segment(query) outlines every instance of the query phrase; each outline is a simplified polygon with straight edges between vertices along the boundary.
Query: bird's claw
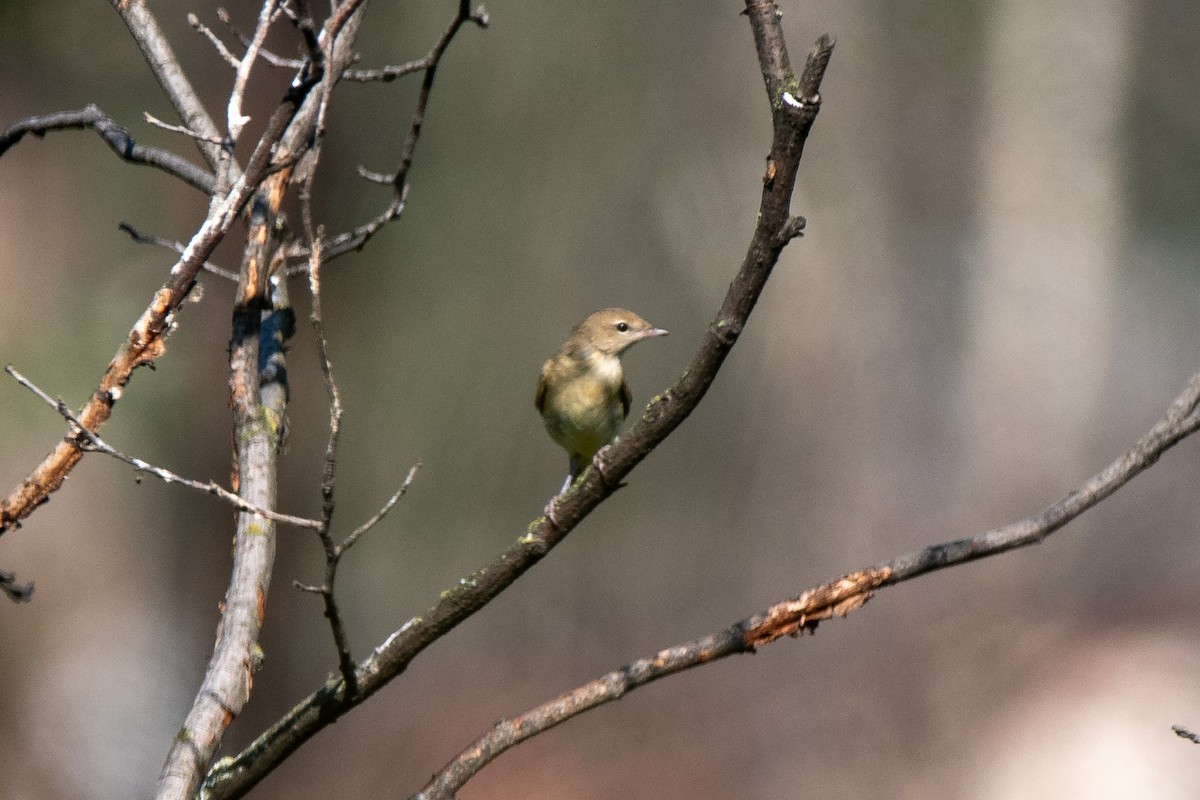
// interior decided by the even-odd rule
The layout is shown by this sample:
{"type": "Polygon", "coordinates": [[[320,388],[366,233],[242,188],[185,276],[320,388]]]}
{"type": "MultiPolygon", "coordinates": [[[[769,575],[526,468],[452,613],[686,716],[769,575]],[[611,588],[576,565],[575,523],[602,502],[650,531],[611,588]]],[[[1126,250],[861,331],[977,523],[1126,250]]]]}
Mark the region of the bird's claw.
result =
{"type": "Polygon", "coordinates": [[[556,529],[560,527],[557,515],[557,501],[560,495],[554,495],[547,503],[543,510],[544,516],[551,526],[556,529]]]}
{"type": "MultiPolygon", "coordinates": [[[[605,470],[605,462],[609,453],[613,446],[609,444],[600,448],[593,457],[592,463],[600,477],[603,484],[607,486],[611,485],[605,470]]],[[[623,482],[618,482],[614,488],[621,488],[627,485],[623,482]]]]}

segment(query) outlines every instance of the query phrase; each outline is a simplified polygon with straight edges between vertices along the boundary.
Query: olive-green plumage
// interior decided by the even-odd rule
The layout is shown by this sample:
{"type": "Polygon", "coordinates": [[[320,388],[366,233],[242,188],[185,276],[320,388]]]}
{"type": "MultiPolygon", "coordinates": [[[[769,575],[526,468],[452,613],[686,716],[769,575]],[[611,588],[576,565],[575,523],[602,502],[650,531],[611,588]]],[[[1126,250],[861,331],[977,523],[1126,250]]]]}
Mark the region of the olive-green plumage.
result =
{"type": "Polygon", "coordinates": [[[567,451],[569,458],[569,474],[564,489],[582,471],[597,452],[616,437],[630,408],[631,392],[624,378],[620,355],[629,347],[640,340],[668,334],[665,330],[655,327],[633,312],[618,308],[609,308],[594,313],[575,326],[558,352],[544,363],[538,383],[535,404],[552,439],[567,451]]]}

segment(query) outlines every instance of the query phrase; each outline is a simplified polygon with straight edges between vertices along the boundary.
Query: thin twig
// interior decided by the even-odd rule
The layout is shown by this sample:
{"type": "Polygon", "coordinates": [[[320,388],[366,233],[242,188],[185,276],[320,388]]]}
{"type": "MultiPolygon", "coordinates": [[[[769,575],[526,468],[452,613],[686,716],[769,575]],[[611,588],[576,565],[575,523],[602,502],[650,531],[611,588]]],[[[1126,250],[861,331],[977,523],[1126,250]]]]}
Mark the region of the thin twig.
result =
{"type": "Polygon", "coordinates": [[[0,134],[0,157],[28,133],[40,137],[51,131],[73,129],[93,129],[103,138],[113,152],[125,161],[157,168],[208,194],[214,192],[215,177],[175,153],[137,143],[127,130],[93,104],[77,111],[65,111],[27,118],[16,122],[0,134]]]}
{"type": "MultiPolygon", "coordinates": [[[[321,154],[325,131],[325,122],[332,94],[333,81],[326,81],[323,85],[314,128],[315,134],[310,152],[312,161],[307,170],[299,192],[303,227],[309,250],[308,276],[311,301],[310,323],[313,329],[321,372],[328,398],[329,414],[329,435],[323,461],[321,487],[322,502],[323,540],[327,539],[335,507],[334,496],[337,455],[343,411],[338,388],[334,379],[324,327],[321,299],[321,267],[323,263],[323,251],[321,245],[323,230],[314,227],[312,200],[314,181],[321,154]]],[[[327,51],[319,56],[326,61],[332,57],[333,39],[325,37],[321,46],[327,51]]],[[[331,541],[323,541],[328,556],[334,549],[331,541]]]]}
{"type": "Polygon", "coordinates": [[[234,83],[227,106],[227,126],[230,139],[237,141],[243,128],[250,118],[242,113],[242,103],[246,87],[260,47],[265,39],[271,25],[277,15],[278,0],[264,0],[260,11],[255,33],[243,56],[238,62],[234,83]]]}
{"type": "Polygon", "coordinates": [[[469,21],[474,23],[481,28],[486,28],[489,23],[489,17],[485,8],[480,4],[473,12],[470,7],[470,0],[460,0],[458,13],[428,55],[424,76],[401,155],[400,164],[393,180],[395,197],[402,196],[417,144],[420,137],[437,69],[442,57],[453,38],[462,25],[469,21]]]}
{"type": "Polygon", "coordinates": [[[247,502],[237,495],[213,481],[203,482],[187,478],[165,468],[154,465],[139,458],[127,455],[109,444],[98,435],[85,427],[60,398],[54,398],[16,370],[12,365],[5,365],[5,372],[51,407],[71,425],[71,437],[83,437],[87,443],[83,446],[84,450],[102,453],[134,467],[137,471],[150,474],[168,484],[176,484],[218,497],[244,512],[298,527],[315,530],[322,526],[320,521],[277,512],[247,502]]]}
{"type": "MultiPolygon", "coordinates": [[[[118,224],[119,230],[123,231],[135,242],[141,244],[147,244],[171,250],[178,254],[183,254],[186,245],[176,240],[170,240],[155,235],[142,233],[126,222],[122,222],[118,224]]],[[[232,271],[206,261],[201,265],[204,271],[233,282],[238,281],[238,275],[232,271]]]]}
{"type": "Polygon", "coordinates": [[[343,232],[326,239],[323,245],[326,263],[340,256],[363,248],[369,240],[387,224],[401,216],[406,207],[410,187],[407,183],[399,196],[394,195],[386,208],[375,217],[352,230],[343,232]]]}
{"type": "MultiPolygon", "coordinates": [[[[447,764],[412,800],[451,800],[469,779],[507,750],[583,712],[615,700],[655,680],[735,654],[751,652],[782,637],[812,632],[821,621],[845,616],[863,606],[877,590],[941,569],[1038,543],[1097,504],[1155,462],[1168,449],[1200,428],[1200,373],[1168,409],[1167,415],[1128,451],[1103,470],[1038,514],[977,536],[934,545],[822,585],[737,622],[718,632],[659,651],[611,672],[513,718],[499,722],[447,764]]],[[[1176,734],[1199,743],[1197,736],[1176,725],[1176,734]]]]}
{"type": "Polygon", "coordinates": [[[338,547],[338,556],[342,555],[354,545],[360,537],[371,529],[381,521],[407,492],[422,465],[421,462],[417,462],[410,469],[401,485],[397,490],[381,508],[378,512],[348,535],[338,547]]]}
{"type": "MultiPolygon", "coordinates": [[[[240,59],[233,54],[213,31],[201,22],[195,13],[189,13],[186,18],[190,26],[207,38],[218,54],[228,65],[236,69],[240,66],[240,59]]],[[[248,46],[248,41],[244,45],[248,46]]]]}
{"type": "Polygon", "coordinates": [[[149,124],[167,131],[184,135],[194,139],[202,140],[219,145],[224,143],[220,140],[209,139],[195,132],[188,129],[184,126],[170,124],[160,120],[147,112],[143,112],[144,119],[149,124]]]}
{"type": "MultiPolygon", "coordinates": [[[[312,177],[316,170],[310,170],[302,200],[302,210],[307,237],[311,245],[309,269],[309,284],[311,300],[310,322],[314,332],[322,376],[328,394],[329,410],[329,435],[323,460],[321,484],[322,506],[322,523],[317,532],[325,554],[325,571],[323,584],[315,590],[322,598],[325,614],[330,626],[337,654],[339,668],[347,693],[352,696],[357,695],[358,687],[354,659],[334,592],[340,556],[339,548],[334,545],[330,531],[330,527],[336,506],[334,496],[338,448],[343,412],[338,389],[333,375],[323,323],[320,288],[321,266],[321,253],[319,233],[312,228],[311,194],[312,177]]],[[[333,85],[331,81],[326,83],[326,91],[333,85]]],[[[324,114],[319,111],[318,120],[322,119],[324,114]]],[[[319,150],[315,150],[314,157],[319,157],[319,150]]]]}
{"type": "MultiPolygon", "coordinates": [[[[365,178],[391,184],[393,188],[392,197],[385,209],[369,221],[351,230],[333,236],[324,242],[325,258],[326,262],[344,254],[361,248],[388,223],[400,217],[405,207],[409,189],[407,178],[420,136],[437,68],[450,43],[464,24],[470,21],[481,28],[486,28],[490,21],[488,13],[481,4],[472,11],[469,0],[460,0],[457,13],[428,54],[418,62],[424,71],[424,77],[402,149],[398,168],[395,173],[385,176],[370,172],[360,167],[359,172],[365,178]]],[[[341,14],[352,3],[346,2],[339,10],[341,14]]],[[[327,30],[333,26],[327,23],[327,30]]]]}
{"type": "MultiPolygon", "coordinates": [[[[303,59],[291,59],[280,56],[264,48],[260,48],[259,56],[272,66],[281,67],[297,70],[303,67],[305,63],[303,59]]],[[[233,22],[227,10],[218,6],[217,15],[220,20],[238,40],[243,48],[247,48],[251,41],[233,22]]]]}
{"type": "Polygon", "coordinates": [[[391,65],[373,69],[359,69],[347,70],[342,76],[345,80],[357,82],[391,82],[401,77],[427,69],[430,63],[428,56],[398,65],[391,65]]]}

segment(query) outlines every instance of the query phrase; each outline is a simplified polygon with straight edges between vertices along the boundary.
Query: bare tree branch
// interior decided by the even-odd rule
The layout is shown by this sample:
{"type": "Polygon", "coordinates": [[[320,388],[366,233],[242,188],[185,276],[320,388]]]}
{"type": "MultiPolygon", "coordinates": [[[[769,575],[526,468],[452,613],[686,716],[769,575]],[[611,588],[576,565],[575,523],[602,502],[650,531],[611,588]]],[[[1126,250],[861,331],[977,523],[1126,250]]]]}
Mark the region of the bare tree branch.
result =
{"type": "MultiPolygon", "coordinates": [[[[240,59],[233,54],[213,31],[201,22],[195,13],[189,13],[186,18],[190,26],[206,38],[216,51],[219,57],[231,67],[236,70],[241,63],[240,59]]],[[[220,14],[225,10],[221,9],[217,15],[229,26],[228,14],[220,14]]],[[[250,46],[250,40],[246,39],[241,42],[246,49],[250,46]]],[[[295,62],[294,68],[299,68],[304,65],[302,61],[295,62]]]]}
{"type": "MultiPolygon", "coordinates": [[[[180,134],[194,139],[205,139],[201,135],[181,125],[174,125],[160,120],[147,112],[143,112],[143,116],[145,121],[152,126],[171,132],[180,134]]],[[[209,143],[220,145],[224,143],[222,140],[206,139],[209,143]]]]}
{"type": "MultiPolygon", "coordinates": [[[[298,70],[303,67],[305,63],[303,59],[292,59],[284,58],[265,49],[260,49],[260,57],[272,66],[289,68],[298,70]]],[[[239,41],[243,48],[249,47],[251,40],[233,23],[229,14],[225,9],[218,7],[217,14],[219,19],[239,41]]],[[[236,65],[238,59],[230,54],[228,59],[232,64],[236,65]]],[[[222,43],[218,47],[228,54],[228,51],[222,43]]],[[[214,35],[209,32],[205,34],[211,39],[215,39],[214,35]]]]}
{"type": "MultiPolygon", "coordinates": [[[[276,147],[288,143],[287,136],[303,142],[305,134],[290,125],[303,114],[310,91],[321,76],[310,76],[292,84],[270,118],[243,171],[224,194],[214,196],[209,213],[178,262],[109,365],[99,385],[78,416],[82,426],[95,433],[104,424],[136,368],[154,361],[165,351],[164,337],[169,332],[175,311],[193,287],[198,272],[266,177],[285,182],[286,176],[274,160],[290,164],[296,147],[276,147]]],[[[61,442],[0,504],[0,534],[24,518],[56,491],[84,453],[79,439],[61,442]]],[[[138,0],[115,4],[131,27],[140,20],[156,26],[138,0]]],[[[170,49],[155,26],[154,31],[134,31],[135,37],[145,47],[170,49]]],[[[179,65],[152,63],[153,68],[161,69],[160,82],[166,79],[174,90],[180,88],[169,79],[179,65]]],[[[189,126],[207,137],[209,131],[188,121],[189,126]]],[[[232,160],[218,161],[233,169],[232,160]]]]}
{"type": "Polygon", "coordinates": [[[87,442],[82,446],[85,451],[103,453],[133,467],[140,472],[148,473],[168,484],[176,484],[218,497],[243,511],[295,526],[315,530],[322,526],[320,521],[277,512],[264,507],[254,506],[213,481],[202,482],[187,478],[167,469],[128,455],[116,449],[96,434],[84,428],[62,399],[52,397],[10,365],[5,365],[5,371],[19,383],[52,408],[69,423],[72,429],[70,436],[83,438],[87,442]]]}
{"type": "MultiPolygon", "coordinates": [[[[186,247],[183,243],[150,234],[142,233],[126,222],[118,223],[118,229],[125,233],[136,243],[156,246],[171,250],[180,255],[185,251],[186,247]]],[[[229,281],[235,282],[239,279],[237,273],[206,261],[202,265],[202,270],[229,281]]]]}
{"type": "Polygon", "coordinates": [[[111,0],[112,5],[124,22],[141,50],[148,64],[186,127],[201,137],[195,140],[208,165],[214,172],[221,168],[225,160],[223,148],[210,142],[222,140],[222,136],[205,109],[198,95],[183,71],[169,43],[153,15],[146,6],[145,0],[111,0]]]}
{"type": "MultiPolygon", "coordinates": [[[[420,652],[485,605],[534,565],[619,486],[621,479],[692,412],[703,396],[740,333],[783,247],[800,230],[800,222],[788,214],[804,142],[820,108],[819,88],[834,42],[822,35],[809,55],[802,82],[791,78],[778,14],[750,14],[752,26],[773,26],[776,31],[754,37],[760,44],[760,63],[771,63],[781,74],[772,76],[797,102],[776,102],[778,96],[770,95],[774,132],[760,207],[759,220],[746,257],[693,361],[673,387],[654,399],[635,426],[609,450],[603,471],[590,467],[569,492],[553,505],[553,513],[534,520],[517,542],[491,564],[462,579],[425,612],[388,637],[357,669],[358,694],[349,698],[343,679],[333,679],[301,702],[236,757],[216,764],[205,781],[206,796],[215,800],[242,796],[305,741],[401,673],[420,652]],[[770,46],[782,50],[765,56],[761,48],[770,46]]],[[[397,187],[403,186],[403,169],[397,173],[397,187]]],[[[419,113],[411,130],[419,135],[419,113]]]]}
{"type": "MultiPolygon", "coordinates": [[[[1157,460],[1164,452],[1200,428],[1200,374],[1195,375],[1164,417],[1128,451],[1099,473],[1040,512],[1019,521],[975,536],[934,545],[826,583],[735,623],[724,630],[668,648],[628,664],[511,719],[502,720],[448,763],[412,800],[452,800],[467,781],[505,751],[581,713],[613,701],[650,682],[739,653],[751,652],[784,636],[794,636],[813,631],[821,621],[848,614],[863,606],[877,589],[903,582],[937,570],[1038,543],[1106,498],[1157,460]]],[[[1176,734],[1199,742],[1195,735],[1175,725],[1176,734]]]]}
{"type": "Polygon", "coordinates": [[[251,119],[242,113],[242,102],[246,87],[260,48],[278,12],[278,0],[264,0],[261,7],[255,33],[243,56],[238,62],[234,83],[227,106],[227,126],[230,139],[235,141],[239,138],[244,125],[251,119]]]}
{"type": "MultiPolygon", "coordinates": [[[[326,262],[346,253],[360,249],[388,223],[398,218],[403,212],[408,193],[407,175],[410,169],[421,132],[437,68],[448,46],[465,23],[472,22],[484,29],[489,23],[489,16],[482,4],[472,11],[469,0],[459,0],[458,12],[425,58],[420,61],[424,76],[401,154],[400,162],[396,172],[382,181],[393,185],[393,195],[387,206],[375,217],[352,230],[337,234],[325,240],[322,247],[326,262]]],[[[300,251],[294,254],[306,259],[307,252],[300,251]]]]}
{"type": "Polygon", "coordinates": [[[214,192],[215,182],[214,176],[171,152],[137,143],[127,130],[93,104],[77,111],[64,111],[22,119],[0,133],[0,157],[28,133],[40,137],[53,130],[79,129],[91,129],[96,131],[119,157],[128,162],[157,168],[208,194],[214,192]]]}

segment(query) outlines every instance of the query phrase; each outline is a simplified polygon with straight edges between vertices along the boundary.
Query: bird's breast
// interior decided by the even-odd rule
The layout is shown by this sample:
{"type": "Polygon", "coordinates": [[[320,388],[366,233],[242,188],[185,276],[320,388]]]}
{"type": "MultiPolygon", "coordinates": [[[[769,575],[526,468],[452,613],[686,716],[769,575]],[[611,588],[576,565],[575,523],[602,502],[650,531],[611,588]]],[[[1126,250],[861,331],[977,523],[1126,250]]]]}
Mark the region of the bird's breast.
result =
{"type": "Polygon", "coordinates": [[[582,453],[589,457],[597,449],[610,441],[617,435],[624,420],[624,409],[620,394],[623,376],[619,358],[588,358],[574,374],[550,381],[544,402],[543,415],[546,427],[552,438],[569,451],[582,453]]]}

